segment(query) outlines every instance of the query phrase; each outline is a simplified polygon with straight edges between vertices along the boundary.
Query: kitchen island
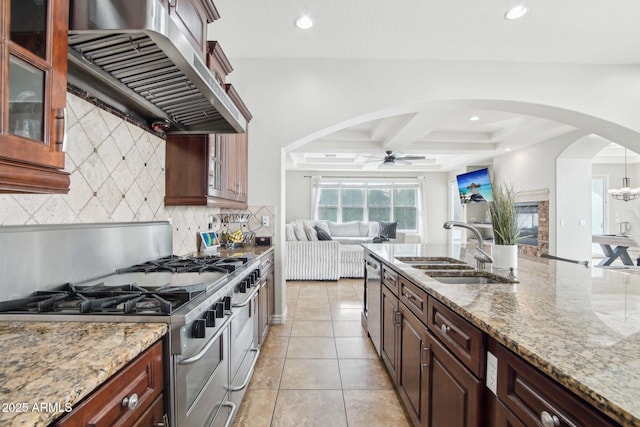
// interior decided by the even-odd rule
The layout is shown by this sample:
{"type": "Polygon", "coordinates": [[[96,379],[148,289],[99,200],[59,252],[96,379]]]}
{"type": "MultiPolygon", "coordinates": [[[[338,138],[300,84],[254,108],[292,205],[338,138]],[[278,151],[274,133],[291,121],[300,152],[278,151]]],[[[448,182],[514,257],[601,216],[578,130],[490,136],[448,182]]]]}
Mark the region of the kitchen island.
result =
{"type": "Polygon", "coordinates": [[[471,251],[462,246],[395,244],[368,244],[364,247],[391,268],[407,278],[493,339],[535,367],[604,414],[624,426],[640,426],[640,270],[632,267],[626,270],[611,270],[540,258],[520,257],[517,274],[518,284],[444,284],[426,275],[424,271],[397,260],[398,257],[446,256],[463,260],[475,266],[471,251]]]}
{"type": "Polygon", "coordinates": [[[2,351],[0,362],[0,376],[2,384],[0,388],[0,425],[47,426],[74,406],[118,371],[167,333],[167,325],[162,323],[114,323],[92,322],[8,322],[0,322],[0,347],[2,351]]]}

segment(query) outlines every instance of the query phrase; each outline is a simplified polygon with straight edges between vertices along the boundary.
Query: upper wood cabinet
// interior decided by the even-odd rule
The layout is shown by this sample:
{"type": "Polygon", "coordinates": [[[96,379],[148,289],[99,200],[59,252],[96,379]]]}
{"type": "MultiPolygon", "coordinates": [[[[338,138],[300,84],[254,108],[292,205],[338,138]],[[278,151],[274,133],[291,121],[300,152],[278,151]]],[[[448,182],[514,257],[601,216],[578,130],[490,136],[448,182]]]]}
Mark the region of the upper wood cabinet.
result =
{"type": "Polygon", "coordinates": [[[65,163],[64,151],[67,59],[68,0],[41,0],[37,1],[11,0],[0,3],[0,115],[0,192],[65,193],[69,191],[69,174],[63,170],[65,163]]]}
{"type": "MultiPolygon", "coordinates": [[[[205,205],[228,208],[247,209],[248,163],[248,132],[240,134],[182,135],[168,135],[166,143],[166,185],[165,206],[183,205],[205,205]]],[[[248,121],[252,117],[231,85],[224,85],[231,99],[248,121]]]]}
{"type": "Polygon", "coordinates": [[[211,0],[166,0],[168,3],[169,15],[181,32],[201,55],[204,60],[207,47],[207,24],[221,18],[215,6],[211,0]]]}

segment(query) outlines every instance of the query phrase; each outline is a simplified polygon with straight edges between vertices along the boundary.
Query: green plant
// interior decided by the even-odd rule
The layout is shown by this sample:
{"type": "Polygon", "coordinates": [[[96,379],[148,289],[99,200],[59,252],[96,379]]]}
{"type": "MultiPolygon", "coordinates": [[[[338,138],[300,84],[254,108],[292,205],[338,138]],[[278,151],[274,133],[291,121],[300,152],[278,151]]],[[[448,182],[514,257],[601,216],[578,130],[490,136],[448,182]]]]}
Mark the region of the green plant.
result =
{"type": "Polygon", "coordinates": [[[517,194],[511,185],[507,185],[499,182],[498,184],[493,186],[493,201],[490,205],[490,211],[494,236],[494,243],[500,245],[515,245],[520,236],[521,229],[517,222],[515,207],[517,200],[517,194]]]}

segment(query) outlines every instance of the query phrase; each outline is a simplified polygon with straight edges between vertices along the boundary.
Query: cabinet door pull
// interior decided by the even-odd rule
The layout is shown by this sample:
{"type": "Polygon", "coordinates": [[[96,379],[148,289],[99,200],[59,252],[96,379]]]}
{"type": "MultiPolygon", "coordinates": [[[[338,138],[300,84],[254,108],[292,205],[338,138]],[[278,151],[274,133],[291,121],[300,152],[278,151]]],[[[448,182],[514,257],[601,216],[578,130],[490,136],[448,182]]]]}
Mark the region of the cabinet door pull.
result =
{"type": "Polygon", "coordinates": [[[164,413],[162,422],[155,423],[153,426],[154,427],[170,427],[168,416],[169,415],[165,414],[164,413]]]}
{"type": "Polygon", "coordinates": [[[123,407],[127,407],[131,410],[134,410],[137,406],[139,401],[138,396],[135,392],[129,397],[125,397],[122,401],[122,405],[123,407]]]}
{"type": "Polygon", "coordinates": [[[430,351],[430,347],[423,347],[422,350],[420,358],[421,359],[420,364],[421,362],[421,370],[422,370],[429,367],[430,351]],[[424,361],[424,356],[425,352],[427,354],[426,357],[426,364],[424,361]]]}
{"type": "Polygon", "coordinates": [[[395,308],[394,309],[394,326],[399,328],[402,324],[401,317],[401,312],[395,308]]]}
{"type": "Polygon", "coordinates": [[[546,411],[542,411],[540,415],[540,419],[543,426],[544,427],[555,427],[560,426],[560,422],[559,418],[555,415],[550,414],[546,411]]]}
{"type": "Polygon", "coordinates": [[[446,335],[447,334],[450,332],[451,328],[447,325],[443,323],[441,326],[441,332],[446,335]]]}
{"type": "Polygon", "coordinates": [[[59,151],[66,152],[67,138],[67,108],[60,108],[56,110],[56,143],[59,147],[59,151]]]}

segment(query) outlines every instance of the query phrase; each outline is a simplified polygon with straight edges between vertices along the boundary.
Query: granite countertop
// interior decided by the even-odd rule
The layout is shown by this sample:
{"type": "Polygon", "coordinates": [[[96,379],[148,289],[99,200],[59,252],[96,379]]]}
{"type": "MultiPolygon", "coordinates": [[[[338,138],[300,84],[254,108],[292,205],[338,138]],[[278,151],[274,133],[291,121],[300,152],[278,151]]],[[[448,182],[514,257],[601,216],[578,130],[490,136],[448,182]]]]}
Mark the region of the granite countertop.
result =
{"type": "Polygon", "coordinates": [[[261,246],[243,245],[245,246],[238,247],[231,249],[221,247],[217,250],[223,258],[233,257],[240,256],[246,256],[248,255],[256,257],[256,258],[265,255],[268,251],[273,250],[273,246],[261,246]]]}
{"type": "MultiPolygon", "coordinates": [[[[415,269],[395,259],[404,256],[448,256],[466,261],[475,267],[471,252],[460,246],[405,244],[365,244],[364,247],[417,283],[427,292],[437,298],[485,332],[624,426],[640,426],[640,268],[608,269],[534,257],[519,257],[516,284],[443,284],[427,276],[423,270],[415,269]]],[[[504,276],[507,272],[493,270],[504,276]]]]}
{"type": "Polygon", "coordinates": [[[0,345],[2,356],[0,363],[0,425],[23,426],[47,426],[65,412],[159,339],[167,332],[167,325],[159,323],[46,322],[8,322],[0,322],[0,345]]]}

